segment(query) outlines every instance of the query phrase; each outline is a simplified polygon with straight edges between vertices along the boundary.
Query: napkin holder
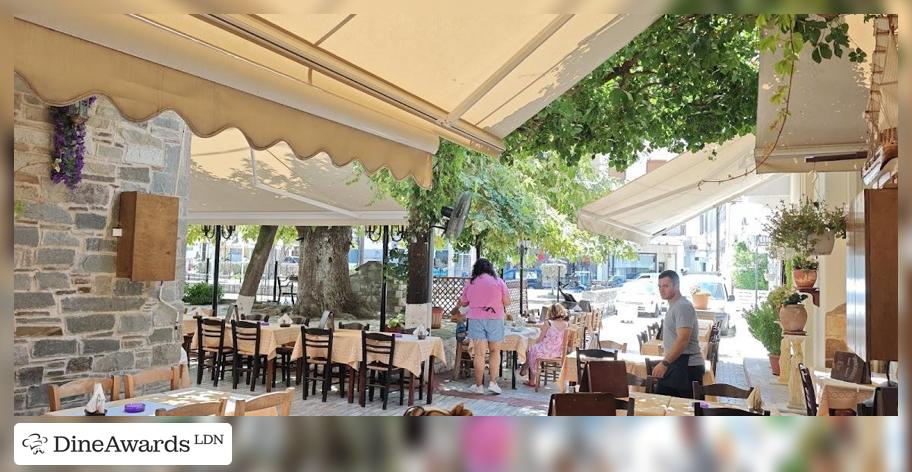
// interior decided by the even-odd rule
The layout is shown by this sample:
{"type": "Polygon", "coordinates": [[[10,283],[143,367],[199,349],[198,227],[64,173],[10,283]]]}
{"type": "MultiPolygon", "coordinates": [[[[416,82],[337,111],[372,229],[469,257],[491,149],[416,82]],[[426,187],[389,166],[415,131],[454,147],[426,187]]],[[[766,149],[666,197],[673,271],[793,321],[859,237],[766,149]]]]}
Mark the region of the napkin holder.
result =
{"type": "Polygon", "coordinates": [[[106,401],[103,389],[100,383],[95,383],[92,395],[85,407],[84,412],[86,416],[106,416],[106,412],[105,403],[106,401]]]}

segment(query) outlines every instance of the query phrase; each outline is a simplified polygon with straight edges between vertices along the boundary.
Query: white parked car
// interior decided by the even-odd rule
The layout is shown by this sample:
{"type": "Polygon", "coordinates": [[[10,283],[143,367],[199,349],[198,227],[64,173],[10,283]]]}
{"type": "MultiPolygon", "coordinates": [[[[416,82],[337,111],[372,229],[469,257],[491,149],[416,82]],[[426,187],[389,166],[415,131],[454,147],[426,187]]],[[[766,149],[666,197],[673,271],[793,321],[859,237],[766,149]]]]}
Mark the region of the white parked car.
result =
{"type": "Polygon", "coordinates": [[[692,302],[691,290],[697,285],[701,290],[710,294],[709,304],[707,310],[697,310],[698,318],[702,314],[708,317],[709,313],[713,315],[713,319],[721,324],[721,334],[727,336],[735,334],[735,326],[730,320],[733,307],[731,303],[735,299],[733,295],[729,294],[727,283],[722,276],[715,274],[688,274],[681,277],[681,292],[683,296],[692,302]]]}
{"type": "Polygon", "coordinates": [[[629,282],[620,287],[615,302],[615,306],[622,321],[628,321],[632,322],[634,318],[642,314],[654,317],[659,317],[664,310],[667,309],[666,302],[661,299],[656,282],[649,279],[637,279],[629,282]]]}

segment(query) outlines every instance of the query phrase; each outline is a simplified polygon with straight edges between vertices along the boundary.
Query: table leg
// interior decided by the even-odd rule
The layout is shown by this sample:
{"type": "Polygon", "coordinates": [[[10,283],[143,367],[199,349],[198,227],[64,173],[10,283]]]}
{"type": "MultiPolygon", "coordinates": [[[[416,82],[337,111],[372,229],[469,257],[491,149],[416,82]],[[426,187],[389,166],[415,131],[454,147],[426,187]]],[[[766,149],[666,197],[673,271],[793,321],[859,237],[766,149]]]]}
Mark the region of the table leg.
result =
{"type": "Polygon", "coordinates": [[[268,359],[266,366],[266,392],[268,393],[272,391],[273,380],[274,370],[275,358],[270,358],[272,359],[268,359]]]}
{"type": "Polygon", "coordinates": [[[367,369],[363,365],[360,371],[360,383],[359,402],[361,407],[365,407],[366,403],[366,389],[367,391],[366,383],[367,377],[366,373],[367,369]]]}
{"type": "Polygon", "coordinates": [[[426,403],[431,405],[432,401],[433,392],[434,374],[434,364],[435,358],[432,354],[429,358],[427,372],[428,372],[427,393],[427,398],[426,403]]]}
{"type": "Polygon", "coordinates": [[[348,399],[348,403],[352,404],[354,400],[355,378],[355,369],[349,367],[349,386],[348,399]]]}
{"type": "Polygon", "coordinates": [[[511,368],[512,374],[511,387],[514,391],[516,388],[516,370],[517,356],[517,352],[514,350],[511,354],[511,368]]]}
{"type": "Polygon", "coordinates": [[[408,406],[414,406],[415,382],[415,375],[410,370],[409,375],[409,383],[408,402],[408,406]]]}

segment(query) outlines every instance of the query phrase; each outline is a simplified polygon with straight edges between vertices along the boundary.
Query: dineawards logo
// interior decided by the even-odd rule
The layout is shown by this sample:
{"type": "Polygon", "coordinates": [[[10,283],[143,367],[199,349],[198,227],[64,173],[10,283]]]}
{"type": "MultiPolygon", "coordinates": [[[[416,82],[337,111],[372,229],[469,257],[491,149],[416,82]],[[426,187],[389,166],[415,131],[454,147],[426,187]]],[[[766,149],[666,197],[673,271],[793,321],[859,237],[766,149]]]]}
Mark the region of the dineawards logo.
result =
{"type": "Polygon", "coordinates": [[[229,423],[171,423],[165,424],[145,423],[21,423],[14,426],[14,460],[17,465],[227,465],[232,463],[232,429],[229,423]]]}

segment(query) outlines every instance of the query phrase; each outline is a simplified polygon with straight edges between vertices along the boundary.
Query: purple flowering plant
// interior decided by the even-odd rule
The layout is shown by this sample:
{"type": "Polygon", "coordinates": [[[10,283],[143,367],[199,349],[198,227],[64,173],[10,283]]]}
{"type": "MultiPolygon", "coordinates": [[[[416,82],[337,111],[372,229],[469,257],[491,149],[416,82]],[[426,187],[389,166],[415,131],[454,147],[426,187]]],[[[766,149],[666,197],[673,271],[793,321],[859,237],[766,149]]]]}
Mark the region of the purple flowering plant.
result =
{"type": "Polygon", "coordinates": [[[70,105],[59,107],[49,107],[54,126],[53,149],[53,162],[51,177],[54,183],[65,183],[68,188],[73,189],[81,180],[85,151],[85,122],[88,117],[88,112],[97,97],[92,96],[70,105]]]}

